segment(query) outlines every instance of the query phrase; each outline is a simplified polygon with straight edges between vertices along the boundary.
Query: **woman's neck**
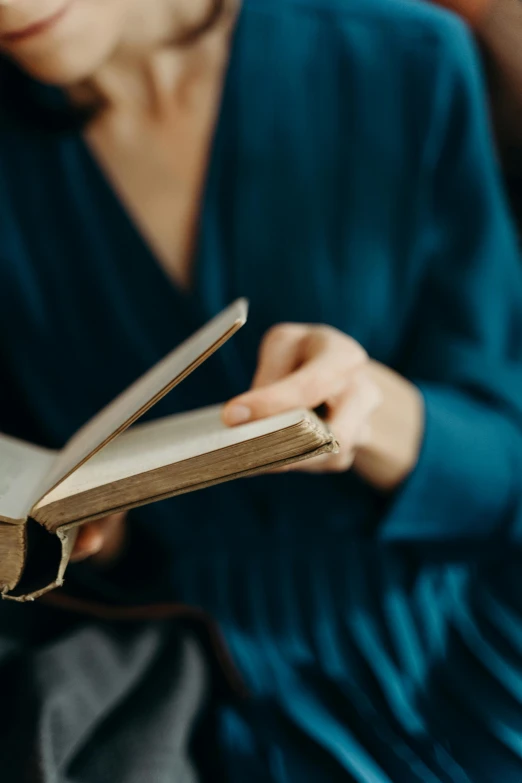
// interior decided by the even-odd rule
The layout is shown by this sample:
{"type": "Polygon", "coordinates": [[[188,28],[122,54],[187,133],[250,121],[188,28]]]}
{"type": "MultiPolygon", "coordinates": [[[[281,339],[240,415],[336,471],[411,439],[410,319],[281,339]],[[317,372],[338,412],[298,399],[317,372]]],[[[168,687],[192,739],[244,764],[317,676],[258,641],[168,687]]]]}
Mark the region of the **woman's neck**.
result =
{"type": "Polygon", "coordinates": [[[138,0],[130,14],[120,42],[110,58],[89,79],[69,89],[72,100],[79,105],[101,105],[110,111],[137,112],[160,116],[171,107],[173,97],[187,83],[193,81],[222,55],[240,4],[238,0],[168,0],[138,0]],[[190,41],[191,32],[205,26],[207,20],[214,22],[205,34],[190,41]],[[146,14],[142,11],[146,4],[146,14]]]}

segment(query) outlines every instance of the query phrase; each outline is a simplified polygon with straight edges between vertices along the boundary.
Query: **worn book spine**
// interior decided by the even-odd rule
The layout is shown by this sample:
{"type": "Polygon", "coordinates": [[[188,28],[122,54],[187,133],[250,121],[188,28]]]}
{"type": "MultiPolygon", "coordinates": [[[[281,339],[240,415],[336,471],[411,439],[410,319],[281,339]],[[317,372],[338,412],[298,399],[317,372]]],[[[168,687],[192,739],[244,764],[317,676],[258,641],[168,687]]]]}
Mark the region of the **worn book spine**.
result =
{"type": "Polygon", "coordinates": [[[25,559],[27,544],[27,536],[25,523],[10,523],[1,521],[0,524],[0,562],[2,565],[2,578],[0,584],[0,591],[4,593],[15,588],[21,578],[25,563],[25,559]]]}
{"type": "MultiPolygon", "coordinates": [[[[16,573],[14,568],[8,584],[5,579],[1,587],[1,594],[3,599],[21,602],[32,601],[63,584],[65,572],[72,553],[78,532],[78,526],[61,529],[51,534],[31,518],[26,525],[10,525],[9,527],[18,528],[23,538],[23,548],[17,551],[22,555],[17,561],[16,573]],[[43,540],[47,541],[50,546],[41,546],[43,540]],[[31,545],[32,533],[36,541],[31,545]]],[[[0,557],[9,561],[13,551],[7,553],[2,551],[2,530],[0,527],[0,557]]],[[[8,543],[6,537],[3,542],[8,543]]]]}

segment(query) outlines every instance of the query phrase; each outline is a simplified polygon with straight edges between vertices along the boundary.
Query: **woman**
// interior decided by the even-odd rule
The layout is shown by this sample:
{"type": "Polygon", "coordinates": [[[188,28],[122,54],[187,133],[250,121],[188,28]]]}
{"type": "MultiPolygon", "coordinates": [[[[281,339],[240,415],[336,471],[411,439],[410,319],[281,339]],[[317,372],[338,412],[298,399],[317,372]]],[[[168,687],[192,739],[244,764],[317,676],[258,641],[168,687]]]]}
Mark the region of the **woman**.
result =
{"type": "Polygon", "coordinates": [[[517,565],[522,522],[522,286],[513,235],[492,153],[476,59],[464,27],[447,13],[426,5],[367,0],[243,0],[242,4],[187,0],[4,0],[0,5],[0,47],[4,57],[0,155],[1,427],[15,435],[58,446],[99,408],[201,322],[239,294],[251,297],[249,326],[162,402],[155,416],[228,399],[223,415],[229,425],[297,406],[322,407],[342,446],[340,454],[288,473],[227,485],[145,508],[125,527],[113,520],[89,528],[78,544],[77,557],[98,552],[106,566],[89,561],[72,568],[61,606],[83,607],[83,616],[48,607],[2,606],[3,769],[5,780],[133,781],[212,780],[291,782],[519,781],[522,773],[520,695],[522,597],[517,565]],[[218,623],[249,693],[242,701],[222,685],[215,651],[196,619],[201,609],[218,623]],[[138,600],[173,600],[195,608],[190,621],[154,621],[165,611],[106,608],[138,600]],[[112,617],[152,617],[143,624],[110,622],[112,617]]]}

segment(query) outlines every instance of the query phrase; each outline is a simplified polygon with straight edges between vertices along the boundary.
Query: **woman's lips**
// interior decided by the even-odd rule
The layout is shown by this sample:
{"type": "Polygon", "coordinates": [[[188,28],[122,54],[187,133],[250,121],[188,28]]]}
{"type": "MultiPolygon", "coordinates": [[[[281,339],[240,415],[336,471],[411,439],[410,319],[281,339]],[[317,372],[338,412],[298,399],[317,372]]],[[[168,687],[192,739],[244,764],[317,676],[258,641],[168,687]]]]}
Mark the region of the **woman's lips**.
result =
{"type": "Polygon", "coordinates": [[[0,42],[9,43],[16,43],[28,40],[48,30],[57,23],[58,23],[68,10],[70,3],[68,3],[52,15],[44,19],[34,23],[22,29],[12,31],[0,34],[0,42]]]}

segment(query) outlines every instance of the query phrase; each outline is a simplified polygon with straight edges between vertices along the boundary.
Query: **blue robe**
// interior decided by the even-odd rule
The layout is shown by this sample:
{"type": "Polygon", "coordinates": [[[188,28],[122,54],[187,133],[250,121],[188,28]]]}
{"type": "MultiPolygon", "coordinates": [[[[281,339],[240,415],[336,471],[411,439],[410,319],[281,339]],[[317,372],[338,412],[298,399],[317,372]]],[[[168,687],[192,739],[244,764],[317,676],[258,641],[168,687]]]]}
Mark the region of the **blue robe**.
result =
{"type": "MultiPolygon", "coordinates": [[[[202,607],[216,618],[253,697],[241,708],[222,706],[219,738],[231,783],[391,783],[519,783],[522,778],[522,587],[519,548],[522,536],[522,282],[516,245],[493,153],[478,60],[466,30],[452,15],[420,3],[379,0],[245,0],[235,35],[202,208],[194,285],[189,295],[175,289],[74,127],[58,122],[40,129],[21,112],[3,111],[0,129],[0,427],[53,448],[61,445],[89,417],[202,322],[239,295],[251,298],[250,322],[236,338],[152,411],[154,416],[224,400],[249,386],[261,337],[270,326],[281,321],[328,323],[355,337],[373,357],[418,383],[426,405],[425,435],[418,465],[403,486],[390,497],[375,491],[352,473],[312,477],[295,474],[246,480],[164,502],[137,512],[134,519],[170,558],[165,595],[202,607]]],[[[26,100],[50,116],[63,105],[59,92],[27,83],[26,100]]]]}

